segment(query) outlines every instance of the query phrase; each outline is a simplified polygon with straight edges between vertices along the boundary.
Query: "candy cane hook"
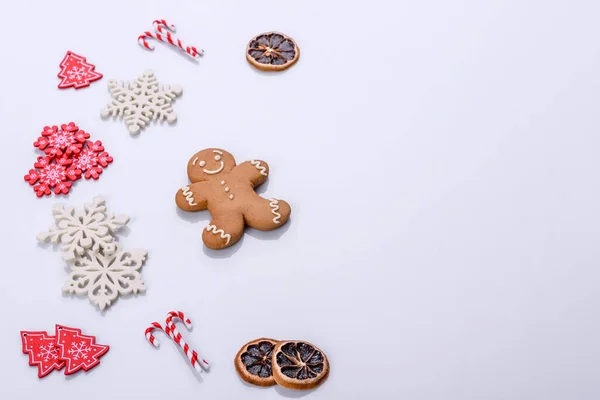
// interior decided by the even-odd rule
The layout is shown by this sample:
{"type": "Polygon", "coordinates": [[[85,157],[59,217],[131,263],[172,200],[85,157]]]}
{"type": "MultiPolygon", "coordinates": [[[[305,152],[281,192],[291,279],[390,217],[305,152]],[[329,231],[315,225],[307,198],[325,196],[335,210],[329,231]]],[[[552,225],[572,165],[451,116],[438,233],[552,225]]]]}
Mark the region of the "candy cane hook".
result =
{"type": "Polygon", "coordinates": [[[185,325],[188,330],[192,330],[192,323],[190,319],[186,318],[182,311],[171,311],[167,314],[166,323],[168,325],[174,325],[173,319],[178,319],[182,321],[185,325]]]}
{"type": "Polygon", "coordinates": [[[183,321],[187,329],[189,330],[192,328],[192,324],[189,319],[185,318],[184,314],[180,311],[178,312],[172,311],[167,314],[166,322],[166,326],[171,330],[171,336],[175,342],[181,346],[184,352],[188,357],[192,365],[198,370],[202,365],[205,369],[209,369],[209,364],[204,357],[200,355],[195,351],[191,349],[187,343],[182,339],[182,335],[178,331],[175,326],[173,319],[177,318],[183,321]]]}
{"type": "Polygon", "coordinates": [[[156,348],[160,347],[158,342],[153,334],[154,329],[159,329],[163,331],[170,337],[172,337],[171,335],[171,331],[169,325],[164,328],[157,322],[152,322],[151,326],[145,330],[145,335],[146,339],[156,348]]]}
{"type": "Polygon", "coordinates": [[[172,24],[170,24],[163,19],[164,20],[157,20],[153,21],[153,25],[155,29],[156,30],[160,33],[162,33],[162,31],[163,27],[174,32],[176,31],[176,26],[172,24]]]}

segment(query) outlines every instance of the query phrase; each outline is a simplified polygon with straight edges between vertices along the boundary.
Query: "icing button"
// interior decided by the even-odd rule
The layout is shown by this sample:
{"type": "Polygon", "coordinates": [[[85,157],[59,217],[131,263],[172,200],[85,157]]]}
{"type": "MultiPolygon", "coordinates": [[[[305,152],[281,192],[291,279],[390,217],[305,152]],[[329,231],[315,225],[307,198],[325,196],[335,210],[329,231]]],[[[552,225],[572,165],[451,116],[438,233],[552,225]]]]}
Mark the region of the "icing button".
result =
{"type": "Polygon", "coordinates": [[[234,197],[234,195],[232,194],[228,197],[232,200],[234,197]]]}

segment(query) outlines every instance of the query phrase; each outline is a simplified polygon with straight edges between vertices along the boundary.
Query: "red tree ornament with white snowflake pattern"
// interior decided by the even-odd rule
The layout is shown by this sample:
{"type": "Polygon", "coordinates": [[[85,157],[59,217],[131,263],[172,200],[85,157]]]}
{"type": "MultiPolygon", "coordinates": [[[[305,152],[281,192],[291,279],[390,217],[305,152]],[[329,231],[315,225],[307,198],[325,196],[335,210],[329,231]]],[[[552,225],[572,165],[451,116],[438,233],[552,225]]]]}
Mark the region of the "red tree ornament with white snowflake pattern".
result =
{"type": "Polygon", "coordinates": [[[42,378],[49,374],[52,370],[61,370],[65,365],[65,361],[60,358],[60,350],[56,345],[55,336],[48,336],[46,332],[37,332],[21,331],[22,345],[22,352],[29,355],[29,366],[38,366],[38,377],[42,378]]]}
{"type": "Polygon", "coordinates": [[[65,89],[71,87],[77,89],[89,86],[91,82],[101,79],[103,75],[95,71],[95,65],[86,62],[86,58],[69,51],[68,51],[60,64],[61,70],[58,74],[58,77],[62,79],[58,86],[61,89],[65,89]]]}
{"type": "Polygon", "coordinates": [[[71,375],[82,369],[87,371],[97,366],[100,362],[99,358],[105,354],[109,350],[109,346],[105,345],[96,344],[94,336],[83,335],[80,329],[65,327],[67,326],[56,325],[56,343],[59,348],[59,357],[66,361],[65,375],[71,375]]]}

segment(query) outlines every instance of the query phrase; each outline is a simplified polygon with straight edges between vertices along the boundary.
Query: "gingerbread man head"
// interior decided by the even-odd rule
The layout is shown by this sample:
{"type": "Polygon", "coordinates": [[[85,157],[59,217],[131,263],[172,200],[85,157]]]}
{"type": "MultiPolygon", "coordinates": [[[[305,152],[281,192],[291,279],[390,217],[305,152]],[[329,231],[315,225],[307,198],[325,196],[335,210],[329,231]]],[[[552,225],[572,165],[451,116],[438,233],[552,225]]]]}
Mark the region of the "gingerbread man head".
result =
{"type": "Polygon", "coordinates": [[[223,174],[231,171],[236,165],[234,157],[228,152],[221,149],[213,148],[203,150],[193,155],[188,162],[187,171],[189,179],[193,183],[209,180],[223,174]]]}

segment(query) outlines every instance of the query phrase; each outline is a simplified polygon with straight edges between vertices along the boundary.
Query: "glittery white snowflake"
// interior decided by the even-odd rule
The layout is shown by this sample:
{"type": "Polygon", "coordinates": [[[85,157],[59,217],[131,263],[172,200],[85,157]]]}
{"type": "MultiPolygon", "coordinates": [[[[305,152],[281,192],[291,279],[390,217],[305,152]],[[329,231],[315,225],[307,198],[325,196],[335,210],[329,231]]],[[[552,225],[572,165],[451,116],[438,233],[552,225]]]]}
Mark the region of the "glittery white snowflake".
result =
{"type": "Polygon", "coordinates": [[[83,359],[85,359],[84,360],[88,358],[88,353],[91,349],[90,347],[86,346],[85,342],[72,342],[71,344],[71,348],[68,349],[67,352],[74,360],[83,359]]]}
{"type": "Polygon", "coordinates": [[[51,344],[49,345],[44,345],[40,346],[38,356],[39,357],[43,359],[43,361],[48,361],[51,359],[57,359],[58,357],[58,349],[55,345],[51,344]]]}
{"type": "Polygon", "coordinates": [[[37,235],[39,241],[56,243],[60,242],[64,260],[70,262],[83,255],[86,249],[97,251],[102,250],[107,254],[111,254],[117,250],[113,235],[120,228],[128,223],[130,217],[124,216],[115,216],[111,213],[106,213],[105,200],[101,197],[95,197],[92,204],[84,204],[84,209],[77,209],[71,208],[65,209],[63,205],[58,204],[53,207],[53,212],[56,225],[48,230],[37,235]]]}
{"type": "Polygon", "coordinates": [[[117,247],[116,251],[111,255],[107,255],[102,252],[88,251],[70,263],[70,273],[68,282],[63,286],[63,291],[73,294],[83,295],[87,294],[91,302],[102,310],[111,304],[118,296],[146,291],[139,271],[142,267],[147,255],[146,250],[138,250],[124,251],[117,247]]]}
{"type": "Polygon", "coordinates": [[[105,118],[110,116],[117,117],[123,116],[130,133],[136,134],[147,125],[150,120],[161,120],[165,119],[170,123],[176,122],[177,116],[171,104],[174,99],[182,94],[182,88],[176,86],[164,85],[159,84],[152,71],[147,71],[134,81],[127,82],[111,80],[107,83],[113,100],[101,112],[101,116],[105,118]]]}

